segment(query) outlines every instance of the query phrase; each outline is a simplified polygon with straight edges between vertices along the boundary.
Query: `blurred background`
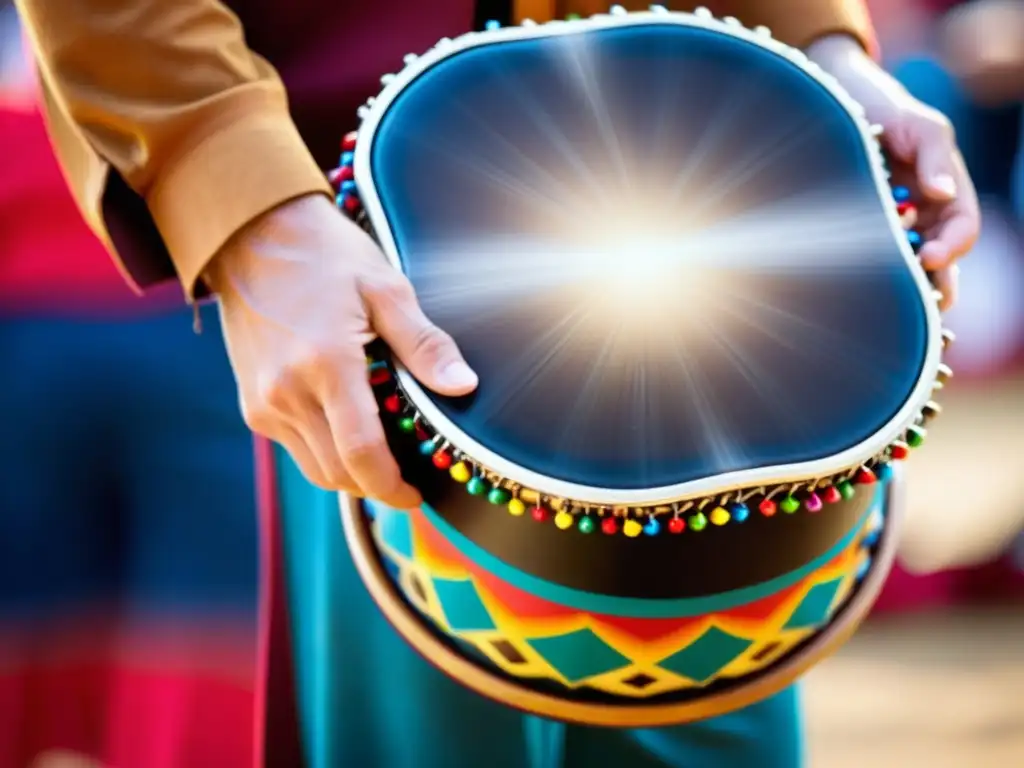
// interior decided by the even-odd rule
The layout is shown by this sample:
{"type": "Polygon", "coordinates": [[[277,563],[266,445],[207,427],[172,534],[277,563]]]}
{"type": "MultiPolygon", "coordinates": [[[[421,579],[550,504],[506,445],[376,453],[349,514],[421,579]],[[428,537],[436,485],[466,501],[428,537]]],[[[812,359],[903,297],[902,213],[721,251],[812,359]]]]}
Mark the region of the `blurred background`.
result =
{"type": "MultiPolygon", "coordinates": [[[[813,768],[880,766],[1024,766],[1024,558],[1024,257],[1024,0],[871,0],[888,67],[913,93],[951,117],[984,206],[982,240],[963,268],[961,300],[947,321],[958,336],[951,360],[957,376],[942,394],[943,417],[913,462],[901,566],[894,572],[870,622],[843,652],[811,673],[805,689],[813,768]]],[[[251,461],[226,367],[211,361],[212,379],[173,381],[183,409],[120,437],[131,454],[144,451],[149,441],[206,440],[214,469],[187,484],[208,488],[206,497],[179,502],[147,555],[147,529],[135,512],[157,503],[138,486],[130,454],[115,455],[81,478],[72,470],[63,476],[74,492],[71,499],[47,499],[55,514],[34,526],[18,509],[43,502],[10,491],[25,475],[0,477],[0,629],[0,766],[17,765],[35,741],[74,744],[71,734],[106,726],[42,718],[45,732],[10,740],[22,703],[72,680],[81,690],[128,708],[175,690],[178,720],[216,718],[218,739],[244,726],[254,689],[255,537],[251,461]],[[27,608],[19,602],[35,577],[24,561],[34,535],[68,582],[94,584],[92,591],[49,583],[27,608]],[[95,561],[68,566],[69,555],[53,554],[53,532],[64,527],[78,544],[91,541],[95,561]],[[47,608],[70,603],[78,623],[72,628],[46,620],[47,608]],[[185,577],[161,554],[186,548],[194,553],[185,577]],[[83,531],[73,521],[85,514],[104,535],[83,531]],[[110,560],[122,564],[115,580],[98,565],[110,560]],[[113,596],[104,587],[115,583],[132,587],[113,596]],[[81,659],[67,650],[89,648],[81,659]]],[[[215,314],[206,318],[205,342],[196,341],[176,295],[130,302],[103,254],[75,218],[46,147],[13,9],[0,0],[0,350],[6,372],[13,356],[45,350],[64,363],[41,368],[29,391],[0,377],[0,417],[9,429],[2,468],[53,424],[52,401],[80,390],[82,371],[95,364],[116,372],[119,383],[95,382],[89,402],[73,405],[70,420],[88,432],[124,409],[128,390],[143,410],[164,399],[171,370],[198,355],[221,356],[215,314]],[[164,321],[162,354],[116,365],[115,355],[138,355],[131,329],[164,321]],[[54,287],[50,275],[70,251],[85,268],[68,285],[54,287]],[[96,306],[108,308],[97,323],[96,306]]],[[[155,480],[161,503],[168,492],[197,468],[168,466],[169,478],[155,480]]],[[[68,434],[66,447],[79,459],[91,449],[68,434]]],[[[223,754],[244,754],[247,744],[233,744],[223,754]]],[[[197,726],[189,738],[206,738],[197,726]]]]}

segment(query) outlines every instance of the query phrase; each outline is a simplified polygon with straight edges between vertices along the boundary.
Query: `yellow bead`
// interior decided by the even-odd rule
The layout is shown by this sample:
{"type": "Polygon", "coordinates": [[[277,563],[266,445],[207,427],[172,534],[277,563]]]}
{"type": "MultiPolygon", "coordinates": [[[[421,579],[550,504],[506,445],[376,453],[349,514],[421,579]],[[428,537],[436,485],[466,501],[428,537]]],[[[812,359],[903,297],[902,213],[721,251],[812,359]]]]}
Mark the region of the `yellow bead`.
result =
{"type": "Polygon", "coordinates": [[[565,511],[559,511],[554,518],[555,526],[562,530],[565,530],[571,527],[574,523],[573,516],[569,513],[565,511]]]}
{"type": "Polygon", "coordinates": [[[470,468],[463,462],[459,462],[450,467],[450,475],[457,483],[467,483],[471,476],[470,468]]]}
{"type": "Polygon", "coordinates": [[[636,520],[630,519],[623,524],[623,532],[627,537],[634,538],[640,535],[644,527],[636,520]]]}
{"type": "Polygon", "coordinates": [[[514,498],[508,502],[508,510],[511,515],[518,517],[523,515],[526,510],[526,505],[519,498],[514,498]]]}
{"type": "Polygon", "coordinates": [[[722,507],[717,507],[710,513],[710,519],[713,524],[717,526],[721,526],[726,524],[730,521],[731,517],[728,511],[722,507]]]}

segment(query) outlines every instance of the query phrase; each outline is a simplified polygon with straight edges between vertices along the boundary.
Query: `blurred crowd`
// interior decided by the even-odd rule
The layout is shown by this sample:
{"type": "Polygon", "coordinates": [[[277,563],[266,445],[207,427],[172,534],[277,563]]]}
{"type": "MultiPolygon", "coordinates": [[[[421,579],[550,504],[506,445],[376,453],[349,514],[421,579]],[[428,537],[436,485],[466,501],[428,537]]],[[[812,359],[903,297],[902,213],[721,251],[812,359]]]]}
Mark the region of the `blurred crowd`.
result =
{"type": "MultiPolygon", "coordinates": [[[[232,717],[245,717],[253,694],[256,594],[256,524],[251,449],[237,406],[212,307],[203,310],[204,335],[194,336],[190,313],[176,294],[134,299],[75,214],[47,145],[13,9],[0,0],[0,252],[0,352],[6,372],[0,382],[0,415],[6,431],[0,466],[0,720],[10,725],[25,715],[25,704],[69,684],[75,696],[118,698],[106,704],[122,711],[172,691],[172,701],[161,706],[159,722],[130,735],[109,733],[105,739],[160,738],[167,718],[215,718],[220,738],[231,732],[232,717]],[[170,447],[184,442],[205,448],[178,464],[170,447]],[[75,661],[77,648],[90,648],[89,663],[75,661]]],[[[1024,223],[1024,10],[1022,0],[873,0],[873,8],[888,66],[915,95],[950,116],[984,205],[983,237],[964,267],[961,299],[948,321],[959,337],[952,362],[958,374],[948,398],[949,433],[915,465],[906,560],[913,570],[942,569],[940,574],[920,576],[898,569],[878,610],[1024,593],[1014,543],[1024,512],[1009,505],[1024,497],[1021,460],[1015,458],[1024,439],[1024,420],[1014,417],[1024,389],[1024,223]],[[983,509],[967,508],[958,499],[983,499],[983,509]],[[977,523],[990,510],[993,523],[977,523]]],[[[74,744],[103,725],[87,712],[70,722],[55,717],[32,720],[47,732],[16,735],[17,728],[0,727],[0,766],[15,765],[35,748],[28,741],[74,744]]]]}

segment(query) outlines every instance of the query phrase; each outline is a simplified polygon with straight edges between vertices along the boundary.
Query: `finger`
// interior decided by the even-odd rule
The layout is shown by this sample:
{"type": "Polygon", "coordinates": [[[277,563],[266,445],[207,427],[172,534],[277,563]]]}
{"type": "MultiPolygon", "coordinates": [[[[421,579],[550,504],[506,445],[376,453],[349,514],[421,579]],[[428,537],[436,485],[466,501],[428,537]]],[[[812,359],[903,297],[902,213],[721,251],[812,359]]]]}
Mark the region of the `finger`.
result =
{"type": "Polygon", "coordinates": [[[329,476],[314,452],[310,449],[308,440],[302,436],[298,430],[290,427],[281,427],[281,438],[277,440],[287,451],[309,482],[322,489],[350,493],[358,493],[358,488],[346,471],[335,471],[329,476]]]}
{"type": "Polygon", "coordinates": [[[366,297],[375,331],[389,344],[391,349],[417,379],[439,394],[454,396],[468,394],[478,386],[478,377],[465,361],[453,339],[429,320],[421,309],[407,280],[400,278],[380,287],[368,289],[366,297]]]}
{"type": "Polygon", "coordinates": [[[919,256],[926,270],[936,270],[948,265],[968,253],[976,242],[980,226],[980,215],[965,207],[958,206],[958,210],[950,217],[940,223],[930,235],[929,239],[921,249],[919,256]]]}
{"type": "Polygon", "coordinates": [[[920,124],[915,156],[915,168],[921,190],[926,197],[937,202],[952,201],[960,194],[959,184],[961,180],[957,161],[959,156],[953,129],[945,118],[938,117],[920,124]]]}
{"type": "Polygon", "coordinates": [[[959,287],[959,265],[953,264],[932,274],[931,279],[934,286],[942,295],[943,299],[940,302],[940,309],[945,312],[952,307],[958,299],[959,287]]]}
{"type": "Polygon", "coordinates": [[[399,509],[408,509],[416,506],[422,501],[418,491],[404,481],[397,463],[390,451],[379,416],[379,410],[367,377],[364,358],[358,357],[340,367],[337,372],[336,385],[324,400],[324,412],[333,438],[334,448],[355,484],[361,489],[361,494],[399,509]]]}

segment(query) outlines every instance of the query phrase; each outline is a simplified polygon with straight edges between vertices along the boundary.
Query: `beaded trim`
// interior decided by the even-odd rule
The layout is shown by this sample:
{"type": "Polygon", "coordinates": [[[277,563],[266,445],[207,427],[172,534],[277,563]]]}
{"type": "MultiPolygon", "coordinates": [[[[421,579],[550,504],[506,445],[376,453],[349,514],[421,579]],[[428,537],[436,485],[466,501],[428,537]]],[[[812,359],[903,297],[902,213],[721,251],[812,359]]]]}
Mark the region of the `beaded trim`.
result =
{"type": "MultiPolygon", "coordinates": [[[[528,516],[537,522],[551,521],[560,530],[575,529],[587,535],[598,530],[610,536],[621,533],[630,538],[658,535],[664,531],[674,534],[746,522],[755,511],[765,517],[821,512],[826,506],[853,498],[861,487],[890,479],[894,462],[907,458],[911,449],[920,446],[926,438],[928,425],[941,411],[941,407],[931,399],[900,436],[867,462],[832,475],[773,486],[759,486],[667,504],[638,506],[606,505],[551,496],[511,481],[471,458],[436,430],[406,397],[390,361],[367,359],[369,379],[386,413],[397,421],[400,430],[419,442],[420,453],[438,469],[465,486],[467,493],[504,508],[514,517],[528,516]]],[[[344,136],[339,166],[328,174],[338,208],[370,234],[374,234],[355,181],[354,165],[357,131],[344,136]]],[[[915,229],[918,212],[907,187],[892,187],[893,200],[914,254],[924,245],[921,233],[915,229]]],[[[932,391],[940,391],[953,374],[948,365],[940,364],[932,391]]],[[[941,333],[944,351],[956,339],[953,333],[945,328],[941,333]]],[[[707,19],[713,18],[709,10],[700,8],[692,15],[707,19]]],[[[611,6],[611,15],[627,14],[621,6],[611,6]]],[[[372,97],[358,113],[361,119],[373,103],[372,97]]],[[[738,20],[726,17],[724,24],[739,26],[738,20]]],[[[662,6],[651,6],[653,13],[667,13],[662,6]]],[[[879,137],[882,128],[872,125],[871,134],[879,137]]],[[[485,25],[488,31],[500,28],[495,21],[485,25]]],[[[761,36],[771,36],[763,26],[755,31],[761,36]]],[[[559,25],[576,21],[579,16],[570,16],[559,25]]],[[[801,52],[793,50],[793,57],[805,58],[801,52]]],[[[381,78],[386,85],[394,76],[381,78]]],[[[941,297],[936,291],[933,296],[937,302],[941,297]]],[[[417,57],[409,55],[407,64],[417,57]]],[[[527,20],[523,26],[535,24],[527,20]]]]}

